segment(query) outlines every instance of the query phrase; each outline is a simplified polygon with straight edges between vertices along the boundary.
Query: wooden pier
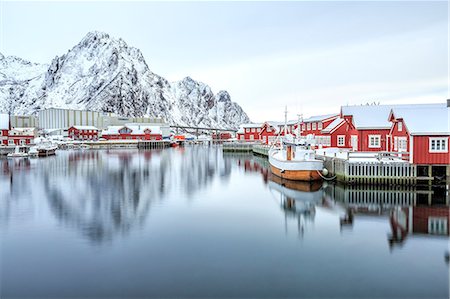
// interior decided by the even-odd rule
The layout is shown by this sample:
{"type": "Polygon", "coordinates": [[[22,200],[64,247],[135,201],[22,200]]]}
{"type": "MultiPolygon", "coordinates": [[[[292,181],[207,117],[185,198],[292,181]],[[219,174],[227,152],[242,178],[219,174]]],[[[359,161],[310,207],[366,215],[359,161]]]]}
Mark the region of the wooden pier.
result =
{"type": "Polygon", "coordinates": [[[137,144],[138,149],[161,149],[170,147],[170,141],[166,141],[162,140],[163,141],[159,141],[153,140],[155,141],[139,141],[137,144]]]}
{"type": "Polygon", "coordinates": [[[227,143],[223,143],[223,151],[226,152],[247,152],[251,153],[253,150],[253,146],[257,144],[253,143],[247,143],[229,142],[225,142],[227,143]]]}

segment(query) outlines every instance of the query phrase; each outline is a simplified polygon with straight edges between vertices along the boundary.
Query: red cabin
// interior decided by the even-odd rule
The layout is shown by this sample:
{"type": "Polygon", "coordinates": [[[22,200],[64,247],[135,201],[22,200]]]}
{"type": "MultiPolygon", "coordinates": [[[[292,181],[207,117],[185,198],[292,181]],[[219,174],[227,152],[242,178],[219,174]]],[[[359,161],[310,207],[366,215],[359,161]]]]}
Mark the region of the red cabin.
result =
{"type": "Polygon", "coordinates": [[[390,110],[395,106],[391,105],[362,105],[360,106],[341,106],[341,116],[348,124],[347,128],[348,130],[345,135],[345,140],[346,146],[354,149],[358,151],[389,151],[389,135],[391,124],[388,120],[390,110]]]}
{"type": "Polygon", "coordinates": [[[80,140],[84,141],[89,140],[93,141],[94,140],[98,140],[98,134],[99,130],[96,127],[92,126],[73,126],[68,129],[68,136],[74,140],[80,140]]]}
{"type": "Polygon", "coordinates": [[[8,131],[8,145],[25,145],[32,144],[36,135],[36,129],[34,128],[14,128],[8,131]]]}
{"type": "Polygon", "coordinates": [[[239,128],[236,135],[238,140],[243,142],[246,141],[251,141],[251,142],[260,140],[260,136],[261,128],[262,124],[258,123],[254,123],[256,124],[242,124],[239,128]]]}
{"type": "Polygon", "coordinates": [[[436,165],[450,165],[450,154],[449,150],[450,136],[449,120],[450,114],[450,108],[443,103],[439,104],[406,105],[395,107],[391,110],[389,117],[391,122],[390,137],[393,141],[389,150],[399,152],[409,152],[410,162],[415,164],[436,165]],[[428,119],[423,116],[431,116],[433,119],[428,119]]]}
{"type": "Polygon", "coordinates": [[[10,128],[9,115],[7,114],[0,114],[0,145],[7,145],[8,143],[9,130],[10,128]]]}
{"type": "Polygon", "coordinates": [[[125,126],[109,126],[108,129],[102,132],[102,137],[108,140],[162,140],[162,133],[160,127],[156,126],[136,125],[127,125],[125,126]]]}

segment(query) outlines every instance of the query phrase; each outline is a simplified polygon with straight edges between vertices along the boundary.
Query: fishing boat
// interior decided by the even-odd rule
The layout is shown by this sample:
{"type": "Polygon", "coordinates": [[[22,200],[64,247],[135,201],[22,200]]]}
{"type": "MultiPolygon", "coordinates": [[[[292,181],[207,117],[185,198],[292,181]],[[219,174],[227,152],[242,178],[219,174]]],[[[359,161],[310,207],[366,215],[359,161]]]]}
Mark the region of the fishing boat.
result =
{"type": "Polygon", "coordinates": [[[24,158],[28,157],[28,154],[24,152],[22,152],[20,151],[20,147],[16,145],[15,150],[13,153],[10,153],[6,156],[9,158],[24,158]]]}
{"type": "Polygon", "coordinates": [[[281,139],[281,142],[276,142],[272,146],[269,150],[268,154],[269,162],[272,173],[284,179],[300,181],[311,181],[320,180],[327,174],[327,170],[323,166],[323,161],[316,158],[315,153],[312,147],[314,141],[310,138],[301,138],[300,129],[300,118],[298,125],[298,132],[297,137],[287,133],[287,109],[285,115],[285,125],[284,129],[285,135],[280,138],[280,134],[277,139],[281,139]],[[280,145],[276,148],[277,143],[280,145]]]}
{"type": "Polygon", "coordinates": [[[37,147],[38,156],[40,157],[44,157],[48,156],[55,155],[58,148],[56,145],[50,144],[43,144],[37,147]]]}

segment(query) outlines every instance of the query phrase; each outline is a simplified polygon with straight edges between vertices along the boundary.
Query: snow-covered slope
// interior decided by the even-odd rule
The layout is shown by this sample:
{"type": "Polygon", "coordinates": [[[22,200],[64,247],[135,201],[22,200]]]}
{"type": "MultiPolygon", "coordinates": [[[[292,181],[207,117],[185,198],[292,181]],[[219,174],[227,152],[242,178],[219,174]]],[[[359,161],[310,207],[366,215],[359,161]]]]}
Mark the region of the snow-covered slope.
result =
{"type": "Polygon", "coordinates": [[[22,114],[31,114],[40,109],[54,107],[113,112],[125,116],[157,116],[165,118],[170,124],[230,128],[236,128],[242,123],[249,122],[248,117],[239,105],[231,101],[229,94],[225,90],[214,94],[208,85],[194,80],[189,77],[177,82],[170,82],[150,70],[140,50],[129,46],[121,39],[116,39],[103,32],[90,32],[74,47],[65,54],[54,58],[50,65],[34,64],[16,57],[5,57],[0,54],[0,111],[22,114]]]}

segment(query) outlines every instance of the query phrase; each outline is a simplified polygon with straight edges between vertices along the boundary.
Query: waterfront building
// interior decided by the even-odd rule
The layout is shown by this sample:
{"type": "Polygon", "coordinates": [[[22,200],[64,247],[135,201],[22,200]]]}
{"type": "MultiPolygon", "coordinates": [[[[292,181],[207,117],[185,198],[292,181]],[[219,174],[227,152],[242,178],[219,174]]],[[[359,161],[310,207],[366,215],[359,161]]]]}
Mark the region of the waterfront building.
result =
{"type": "Polygon", "coordinates": [[[68,136],[68,129],[73,126],[92,126],[101,130],[109,127],[110,126],[124,126],[131,123],[136,124],[154,124],[158,126],[164,126],[169,129],[163,131],[170,137],[170,129],[168,125],[167,126],[162,118],[146,117],[125,117],[119,116],[114,113],[106,112],[91,111],[70,109],[50,108],[51,109],[40,110],[38,113],[38,120],[39,128],[48,133],[68,136]]]}
{"type": "Polygon", "coordinates": [[[8,138],[10,126],[9,115],[7,114],[0,114],[0,145],[7,145],[8,143],[8,138]]]}
{"type": "Polygon", "coordinates": [[[241,124],[237,132],[237,139],[240,141],[259,141],[260,139],[260,135],[262,124],[260,123],[252,123],[248,124],[241,124]]]}
{"type": "Polygon", "coordinates": [[[405,105],[392,108],[388,118],[391,123],[389,135],[392,142],[389,150],[397,152],[409,152],[409,161],[414,164],[435,165],[450,165],[449,142],[450,144],[450,121],[449,117],[450,105],[450,99],[447,104],[443,103],[439,104],[405,105]],[[424,115],[432,116],[432,119],[425,118],[424,115]]]}
{"type": "Polygon", "coordinates": [[[344,119],[348,124],[347,131],[344,138],[347,146],[356,150],[365,152],[374,151],[372,152],[387,151],[389,148],[389,142],[388,137],[391,126],[391,124],[388,119],[390,111],[395,105],[362,105],[360,106],[342,106],[340,117],[344,119]]]}
{"type": "Polygon", "coordinates": [[[357,150],[357,142],[353,141],[352,143],[352,137],[349,138],[347,137],[348,133],[351,129],[350,124],[340,117],[336,117],[334,120],[321,131],[321,136],[318,137],[318,144],[325,148],[326,147],[340,148],[347,149],[351,149],[355,151],[357,150]]]}
{"type": "Polygon", "coordinates": [[[284,136],[284,122],[267,121],[262,124],[259,135],[259,138],[263,144],[273,144],[278,136],[284,136]]]}
{"type": "MultiPolygon", "coordinates": [[[[300,124],[301,128],[301,136],[314,136],[315,141],[315,145],[322,147],[328,147],[332,146],[331,137],[329,133],[326,129],[338,118],[338,114],[337,113],[333,114],[321,115],[316,116],[312,116],[306,119],[303,119],[300,124]]],[[[294,129],[294,133],[297,134],[298,130],[298,124],[295,124],[294,129]]]]}
{"type": "Polygon", "coordinates": [[[37,136],[37,132],[36,128],[32,127],[28,128],[12,128],[8,133],[8,145],[25,145],[32,144],[37,136]]]}
{"type": "Polygon", "coordinates": [[[98,140],[99,131],[100,130],[93,126],[80,126],[76,125],[78,126],[71,126],[68,130],[68,136],[74,140],[88,141],[86,140],[94,141],[98,140]]]}
{"type": "Polygon", "coordinates": [[[163,138],[160,126],[136,125],[126,125],[124,126],[110,126],[102,132],[102,138],[109,140],[162,140],[163,138]]]}

